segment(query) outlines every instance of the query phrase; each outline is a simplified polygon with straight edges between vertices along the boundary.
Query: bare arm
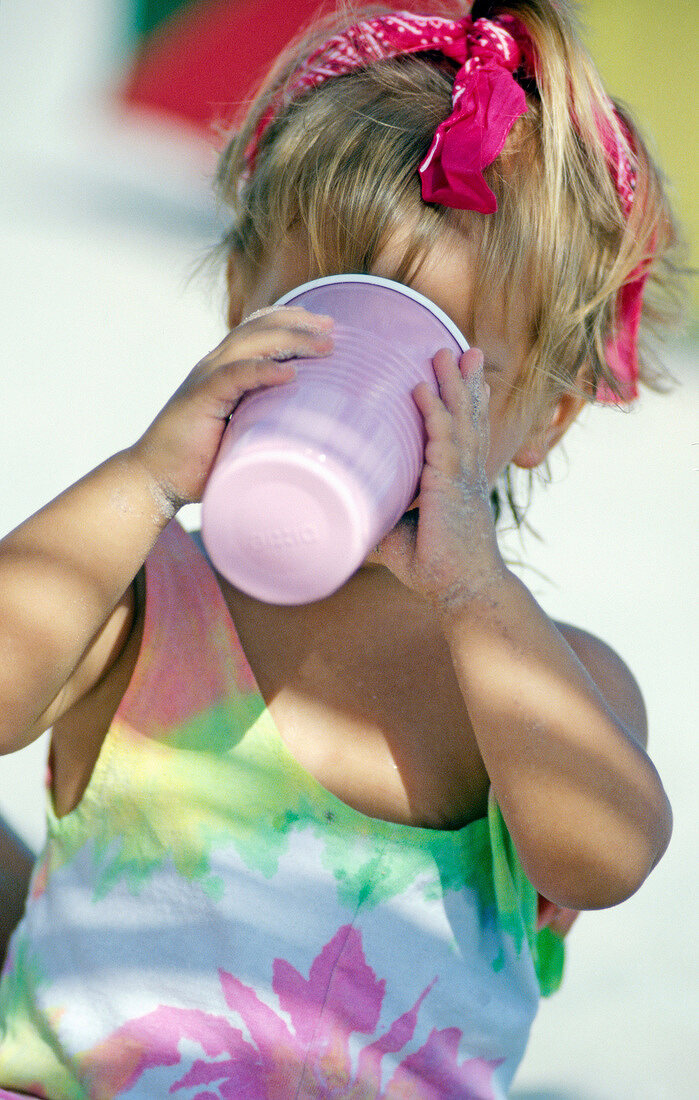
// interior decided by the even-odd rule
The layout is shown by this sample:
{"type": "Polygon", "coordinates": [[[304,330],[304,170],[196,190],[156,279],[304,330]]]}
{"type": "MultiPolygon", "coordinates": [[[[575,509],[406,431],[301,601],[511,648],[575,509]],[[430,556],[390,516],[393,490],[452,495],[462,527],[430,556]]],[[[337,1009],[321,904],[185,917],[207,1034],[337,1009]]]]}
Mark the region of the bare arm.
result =
{"type": "Polygon", "coordinates": [[[279,309],[244,323],[198,364],[136,445],[113,457],[0,541],[0,752],[11,752],[30,743],[90,690],[120,657],[133,620],[132,582],[159,535],[181,505],[200,499],[230,412],[246,390],[291,380],[294,364],[275,362],[274,357],[325,355],[330,348],[329,323],[301,309],[279,309]]]}
{"type": "Polygon", "coordinates": [[[527,874],[538,891],[560,907],[589,910],[615,904],[634,893],[663,854],[671,833],[671,810],[660,780],[645,750],[645,711],[634,681],[619,658],[589,634],[553,624],[521,581],[506,567],[499,552],[488,497],[486,462],[488,454],[488,396],[474,352],[467,352],[459,366],[442,352],[434,361],[441,394],[439,398],[420,387],[414,394],[425,419],[428,439],[420,489],[418,525],[404,523],[383,543],[378,556],[407,584],[430,600],[440,613],[458,681],[489,779],[527,874]]]}
{"type": "Polygon", "coordinates": [[[621,902],[638,888],[664,852],[670,837],[671,813],[659,777],[643,748],[645,731],[642,707],[635,702],[631,679],[624,689],[618,667],[607,677],[600,665],[595,669],[598,683],[520,581],[508,573],[486,599],[476,601],[449,621],[446,629],[455,667],[491,784],[529,878],[546,897],[569,909],[599,908],[621,902]]]}
{"type": "Polygon", "coordinates": [[[140,566],[173,512],[157,501],[147,470],[126,452],[112,458],[35,515],[0,542],[0,749],[8,753],[31,742],[88,690],[119,654],[131,623],[132,609],[127,593],[140,566]]]}

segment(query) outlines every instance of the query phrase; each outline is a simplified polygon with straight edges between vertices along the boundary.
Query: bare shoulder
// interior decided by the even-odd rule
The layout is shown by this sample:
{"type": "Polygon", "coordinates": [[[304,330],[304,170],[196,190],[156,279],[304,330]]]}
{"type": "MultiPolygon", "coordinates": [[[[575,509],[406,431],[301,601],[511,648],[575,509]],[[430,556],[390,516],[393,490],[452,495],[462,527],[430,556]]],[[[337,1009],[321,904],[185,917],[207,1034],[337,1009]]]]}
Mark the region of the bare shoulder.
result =
{"type": "Polygon", "coordinates": [[[648,737],[647,714],[641,690],[631,671],[616,651],[600,638],[578,627],[567,623],[555,622],[556,627],[586,669],[605,700],[637,741],[645,747],[648,737]]]}

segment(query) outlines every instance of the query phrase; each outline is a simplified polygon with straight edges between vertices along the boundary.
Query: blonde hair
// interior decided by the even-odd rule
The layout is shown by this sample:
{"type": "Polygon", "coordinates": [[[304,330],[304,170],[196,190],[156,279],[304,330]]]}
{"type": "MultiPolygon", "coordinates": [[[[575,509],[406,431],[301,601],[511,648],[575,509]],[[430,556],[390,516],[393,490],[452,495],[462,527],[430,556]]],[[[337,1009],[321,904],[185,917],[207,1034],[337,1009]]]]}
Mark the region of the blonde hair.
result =
{"type": "Polygon", "coordinates": [[[528,286],[531,348],[517,387],[521,402],[549,400],[578,385],[592,399],[601,380],[617,394],[620,388],[606,360],[605,347],[614,330],[618,291],[640,264],[649,265],[639,339],[640,382],[662,389],[663,372],[651,352],[655,337],[677,320],[679,300],[678,234],[660,174],[628,113],[608,99],[565,4],[548,0],[514,0],[510,3],[477,3],[422,4],[419,11],[451,17],[514,14],[528,28],[537,56],[536,80],[525,85],[529,110],[512,128],[501,154],[483,175],[497,198],[498,212],[489,216],[423,202],[417,168],[430,146],[436,127],[450,113],[454,64],[438,54],[427,54],[367,63],[367,68],[329,80],[288,103],[283,93],[301,63],[328,38],[359,20],[396,9],[343,2],[339,11],[321,21],[283,52],[221,156],[217,178],[218,192],[234,213],[225,246],[250,280],[289,233],[301,232],[309,247],[309,276],[370,269],[397,228],[407,232],[405,247],[391,275],[409,283],[424,256],[447,228],[458,228],[475,246],[475,284],[469,305],[472,322],[482,301],[513,286],[528,286]],[[600,122],[618,131],[614,107],[629,126],[638,159],[636,193],[629,219],[624,215],[600,137],[600,122]],[[245,151],[269,105],[282,103],[261,140],[252,173],[246,170],[245,151]]]}

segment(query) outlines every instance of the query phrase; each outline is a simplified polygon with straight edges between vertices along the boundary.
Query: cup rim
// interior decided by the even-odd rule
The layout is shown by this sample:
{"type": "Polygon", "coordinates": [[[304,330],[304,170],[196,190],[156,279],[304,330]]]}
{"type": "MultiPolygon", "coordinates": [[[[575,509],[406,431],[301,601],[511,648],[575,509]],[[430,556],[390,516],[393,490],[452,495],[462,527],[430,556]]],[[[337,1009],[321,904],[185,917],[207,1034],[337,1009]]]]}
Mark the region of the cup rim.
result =
{"type": "Polygon", "coordinates": [[[468,350],[470,345],[459,328],[446,313],[426,296],[400,282],[376,275],[359,273],[342,274],[320,277],[302,284],[284,294],[276,300],[275,305],[286,305],[301,294],[315,288],[340,283],[362,283],[381,286],[410,298],[422,305],[441,322],[464,351],[468,350]]]}

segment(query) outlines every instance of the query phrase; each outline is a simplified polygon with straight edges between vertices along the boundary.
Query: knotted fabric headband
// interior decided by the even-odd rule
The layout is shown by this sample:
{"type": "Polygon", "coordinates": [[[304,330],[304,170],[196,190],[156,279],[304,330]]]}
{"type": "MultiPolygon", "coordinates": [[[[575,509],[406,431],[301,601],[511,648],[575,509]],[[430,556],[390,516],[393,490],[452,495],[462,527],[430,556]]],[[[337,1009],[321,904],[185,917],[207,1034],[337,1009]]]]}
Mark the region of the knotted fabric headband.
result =
{"type": "MultiPolygon", "coordinates": [[[[307,58],[261,118],[245,153],[249,172],[253,169],[262,137],[281,108],[326,81],[391,58],[433,51],[451,59],[459,66],[452,90],[452,113],[438,126],[427,154],[418,168],[424,201],[489,214],[497,210],[496,198],[483,177],[483,170],[497,158],[516,119],[527,112],[527,103],[522,81],[535,79],[535,50],[528,31],[516,17],[504,13],[492,19],[465,17],[457,21],[401,11],[359,22],[331,38],[307,58]]],[[[607,361],[620,389],[619,397],[602,381],[596,399],[607,402],[629,401],[637,395],[637,339],[646,269],[639,266],[618,292],[615,335],[606,347],[607,361]]],[[[616,126],[598,124],[609,169],[625,218],[629,218],[636,185],[635,157],[629,131],[620,116],[615,115],[616,126]]]]}

